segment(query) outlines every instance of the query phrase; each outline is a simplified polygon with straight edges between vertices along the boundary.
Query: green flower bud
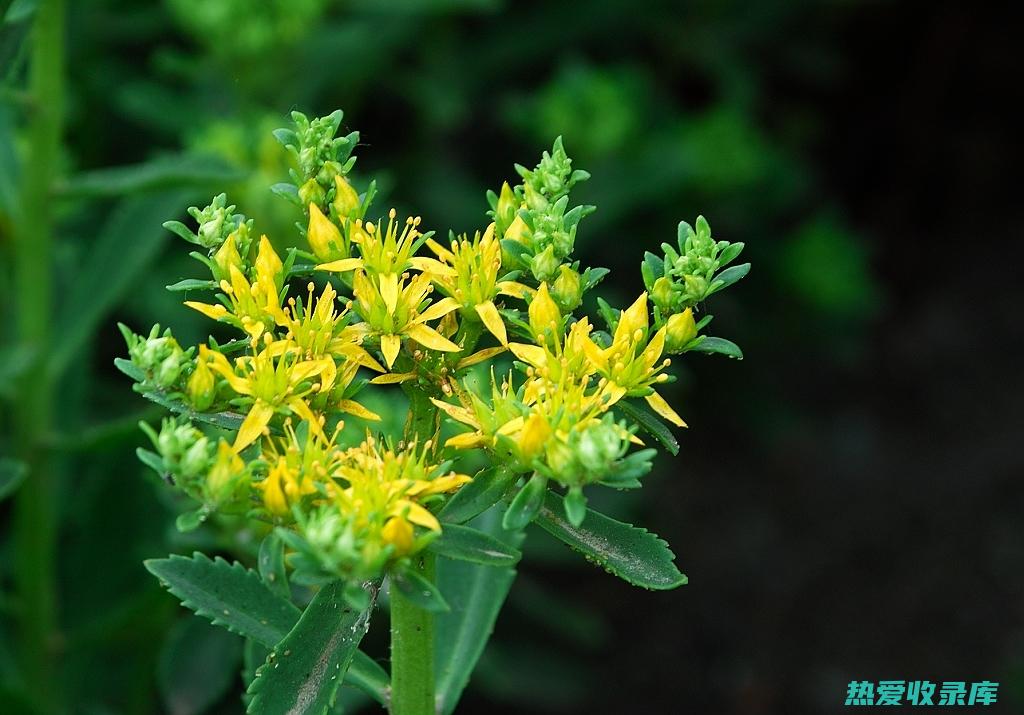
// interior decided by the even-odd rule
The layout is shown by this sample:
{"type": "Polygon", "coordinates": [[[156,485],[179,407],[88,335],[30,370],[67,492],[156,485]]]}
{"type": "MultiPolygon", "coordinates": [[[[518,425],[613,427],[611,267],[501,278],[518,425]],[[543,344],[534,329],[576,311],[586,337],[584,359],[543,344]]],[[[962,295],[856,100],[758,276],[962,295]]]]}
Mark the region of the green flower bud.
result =
{"type": "Polygon", "coordinates": [[[155,382],[159,387],[164,388],[172,386],[177,380],[182,371],[184,354],[179,350],[167,357],[160,363],[154,375],[155,382]]]}
{"type": "Polygon", "coordinates": [[[708,281],[703,277],[691,274],[685,274],[683,278],[686,288],[687,296],[694,302],[699,302],[704,296],[708,287],[708,281]]]}
{"type": "Polygon", "coordinates": [[[202,436],[186,451],[180,462],[180,472],[182,477],[189,480],[203,473],[209,468],[212,455],[211,448],[208,438],[202,436]]]}
{"type": "Polygon", "coordinates": [[[321,185],[317,182],[315,178],[311,178],[304,183],[298,190],[299,197],[303,206],[307,206],[311,203],[322,206],[326,198],[326,194],[321,185]]]}
{"type": "Polygon", "coordinates": [[[545,461],[551,477],[562,483],[569,484],[576,483],[582,474],[575,450],[563,440],[555,438],[547,441],[545,449],[545,461]]]}
{"type": "Polygon", "coordinates": [[[570,313],[581,304],[583,295],[581,275],[567,265],[560,265],[558,276],[552,286],[552,296],[564,313],[570,313]]]}
{"type": "Polygon", "coordinates": [[[188,381],[186,392],[193,407],[198,411],[206,411],[212,404],[216,395],[216,382],[214,374],[201,354],[188,381]]]}
{"type": "Polygon", "coordinates": [[[549,245],[546,249],[532,258],[530,267],[533,275],[536,280],[544,282],[552,280],[558,271],[561,262],[556,258],[553,246],[549,245]]]}
{"type": "Polygon", "coordinates": [[[664,313],[670,313],[673,300],[675,296],[672,286],[672,282],[664,276],[659,278],[655,281],[650,293],[652,300],[659,309],[664,313]]]}
{"type": "Polygon", "coordinates": [[[589,476],[599,478],[608,472],[612,464],[622,453],[622,439],[613,422],[606,422],[602,421],[587,428],[580,437],[578,447],[578,457],[589,476]]]}

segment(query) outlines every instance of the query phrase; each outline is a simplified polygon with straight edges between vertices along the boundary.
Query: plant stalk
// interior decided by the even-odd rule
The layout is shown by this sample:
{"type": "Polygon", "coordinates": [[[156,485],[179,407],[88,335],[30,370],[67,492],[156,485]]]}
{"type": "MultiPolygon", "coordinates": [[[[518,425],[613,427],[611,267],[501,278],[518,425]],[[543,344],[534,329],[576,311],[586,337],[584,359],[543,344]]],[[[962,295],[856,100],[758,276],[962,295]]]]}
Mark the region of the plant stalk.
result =
{"type": "MultiPolygon", "coordinates": [[[[434,619],[432,613],[423,609],[405,597],[398,588],[391,588],[390,593],[391,625],[391,693],[389,710],[392,715],[435,715],[434,634],[434,619]]],[[[428,394],[418,388],[410,386],[407,390],[410,400],[410,416],[406,430],[406,441],[416,440],[420,444],[434,436],[436,429],[437,408],[430,402],[428,394]]],[[[424,551],[415,557],[414,564],[419,574],[432,582],[434,578],[435,558],[432,553],[424,551]]]]}
{"type": "Polygon", "coordinates": [[[14,440],[20,458],[26,463],[30,475],[17,494],[12,532],[15,540],[14,573],[20,611],[18,640],[26,687],[43,712],[56,711],[60,699],[55,675],[56,637],[56,481],[46,443],[52,425],[54,386],[45,364],[51,348],[53,235],[55,219],[52,198],[60,152],[64,91],[64,0],[42,0],[37,7],[33,28],[29,82],[28,162],[24,166],[21,201],[14,223],[16,325],[18,340],[31,351],[32,364],[20,379],[14,440]]]}

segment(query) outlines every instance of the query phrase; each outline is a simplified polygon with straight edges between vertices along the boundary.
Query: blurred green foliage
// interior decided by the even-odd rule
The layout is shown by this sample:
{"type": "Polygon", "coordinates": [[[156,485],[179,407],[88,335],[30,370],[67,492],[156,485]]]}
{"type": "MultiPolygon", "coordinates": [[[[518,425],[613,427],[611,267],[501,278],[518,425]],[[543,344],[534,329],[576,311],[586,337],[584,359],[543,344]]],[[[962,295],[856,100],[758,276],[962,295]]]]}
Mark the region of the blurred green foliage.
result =
{"type": "MultiPolygon", "coordinates": [[[[214,523],[188,535],[175,532],[170,491],[155,488],[131,453],[144,439],[135,422],[155,416],[110,364],[123,348],[114,319],[140,329],[172,314],[183,345],[201,340],[207,326],[161,287],[195,274],[185,253],[160,224],[221,191],[279,245],[294,243],[299,210],[264,190],[287,176],[288,157],[269,132],[292,107],[318,115],[340,105],[364,137],[353,181],[362,192],[365,174],[379,177],[380,204],[415,207],[428,227],[449,225],[468,232],[484,226],[484,189],[498,185],[513,162],[532,163],[536,147],[561,134],[577,163],[592,173],[577,199],[600,207],[578,236],[595,265],[610,266],[617,281],[607,287],[619,305],[641,289],[639,265],[620,263],[673,238],[679,217],[708,214],[720,237],[743,242],[760,271],[743,290],[786,305],[766,309],[772,317],[810,316],[822,333],[809,350],[856,351],[863,329],[885,300],[869,268],[871,257],[823,190],[810,157],[823,127],[798,107],[765,105],[775,74],[795,76],[813,88],[839,71],[826,33],[807,32],[820,11],[801,2],[635,4],[624,0],[515,4],[493,0],[290,1],[194,0],[96,0],[69,6],[66,30],[67,117],[53,198],[57,223],[52,269],[54,343],[46,355],[32,354],[5,332],[0,349],[0,454],[15,454],[11,427],[20,417],[15,388],[28,367],[44,360],[59,395],[59,409],[46,439],[58,480],[57,631],[46,645],[57,665],[51,681],[55,699],[85,714],[239,712],[239,683],[225,679],[240,657],[237,643],[178,609],[141,568],[143,558],[199,548],[253,560],[254,535],[228,540],[214,523]]],[[[20,181],[32,157],[26,142],[33,109],[25,89],[35,2],[18,0],[0,4],[0,316],[6,327],[23,307],[13,296],[13,230],[18,217],[20,181]]],[[[501,630],[470,687],[481,701],[572,712],[587,698],[586,673],[554,649],[537,652],[501,630]]],[[[592,651],[607,639],[604,613],[563,600],[556,590],[526,577],[513,591],[511,612],[573,650],[592,651]]],[[[5,517],[0,552],[0,712],[31,712],[32,686],[18,662],[19,603],[10,566],[18,536],[5,517]]],[[[769,329],[755,311],[741,319],[726,297],[719,312],[753,348],[769,329]]],[[[525,544],[532,557],[574,569],[554,542],[538,535],[525,544]]],[[[4,462],[0,492],[17,494],[17,464],[4,462]]]]}

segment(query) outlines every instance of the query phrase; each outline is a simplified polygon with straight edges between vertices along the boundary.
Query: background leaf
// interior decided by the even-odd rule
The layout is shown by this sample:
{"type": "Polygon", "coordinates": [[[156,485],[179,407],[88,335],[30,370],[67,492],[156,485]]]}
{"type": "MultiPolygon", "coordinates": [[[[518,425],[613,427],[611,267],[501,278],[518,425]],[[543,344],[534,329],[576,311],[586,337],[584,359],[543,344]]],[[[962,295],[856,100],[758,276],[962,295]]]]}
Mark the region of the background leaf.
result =
{"type": "Polygon", "coordinates": [[[165,708],[170,715],[200,715],[223,698],[232,687],[242,656],[243,639],[201,619],[186,617],[179,620],[169,633],[159,658],[158,669],[158,683],[165,708]]]}
{"type": "Polygon", "coordinates": [[[576,528],[566,520],[561,497],[549,491],[535,523],[543,529],[609,572],[634,585],[654,590],[667,590],[686,584],[687,579],[674,564],[674,556],[664,541],[644,529],[621,522],[589,509],[582,525],[576,528]]]}
{"type": "Polygon", "coordinates": [[[25,464],[17,460],[6,458],[0,459],[0,501],[13,494],[18,488],[27,476],[27,468],[25,464]]]}

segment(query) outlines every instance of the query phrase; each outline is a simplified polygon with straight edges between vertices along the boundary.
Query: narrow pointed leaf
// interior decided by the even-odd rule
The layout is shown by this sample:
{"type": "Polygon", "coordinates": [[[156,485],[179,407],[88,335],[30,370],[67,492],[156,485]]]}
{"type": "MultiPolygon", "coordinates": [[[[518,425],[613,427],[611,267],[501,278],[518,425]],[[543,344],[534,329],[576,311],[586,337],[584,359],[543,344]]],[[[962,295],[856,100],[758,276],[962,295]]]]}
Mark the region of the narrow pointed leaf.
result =
{"type": "MultiPolygon", "coordinates": [[[[517,573],[512,567],[483,566],[465,562],[439,558],[436,569],[436,577],[438,584],[450,602],[451,612],[435,616],[436,639],[435,645],[437,712],[447,715],[454,710],[489,639],[500,611],[517,573]]],[[[510,549],[517,549],[523,539],[523,533],[502,530],[500,509],[494,508],[474,519],[471,525],[499,540],[510,549]]]]}
{"type": "Polygon", "coordinates": [[[391,580],[392,585],[396,588],[410,601],[422,609],[437,613],[449,611],[449,606],[436,585],[411,568],[393,573],[391,580]]]}
{"type": "Polygon", "coordinates": [[[258,556],[258,565],[260,576],[269,589],[278,595],[286,599],[291,599],[291,593],[288,583],[284,560],[284,545],[276,532],[270,532],[261,543],[258,556]]]}
{"type": "Polygon", "coordinates": [[[444,507],[439,515],[443,522],[461,524],[484,512],[502,499],[515,482],[517,475],[510,470],[499,467],[495,467],[483,471],[476,475],[470,483],[460,488],[444,507]]]}
{"type": "Polygon", "coordinates": [[[427,549],[447,558],[494,566],[511,566],[518,562],[521,555],[519,551],[487,533],[469,527],[445,523],[441,535],[431,542],[427,549]]]}
{"type": "Polygon", "coordinates": [[[503,527],[507,530],[520,530],[526,527],[537,515],[543,503],[547,482],[547,478],[536,472],[527,482],[512,500],[503,518],[503,527]]]}
{"type": "MultiPolygon", "coordinates": [[[[348,606],[343,595],[344,583],[336,580],[320,589],[288,635],[272,650],[265,663],[257,672],[247,692],[252,696],[246,712],[264,715],[323,715],[333,706],[339,687],[368,628],[373,605],[361,612],[348,606]]],[[[375,595],[377,586],[369,586],[375,595]]]]}
{"type": "Polygon", "coordinates": [[[692,351],[715,354],[721,354],[731,358],[743,360],[743,355],[742,350],[734,343],[726,339],[718,337],[706,336],[687,350],[692,351]]]}
{"type": "Polygon", "coordinates": [[[674,562],[674,555],[664,540],[642,528],[621,522],[589,509],[581,526],[575,528],[566,518],[562,498],[549,491],[536,522],[540,527],[582,554],[590,561],[634,585],[653,590],[667,590],[686,584],[688,579],[679,571],[674,562]]]}

